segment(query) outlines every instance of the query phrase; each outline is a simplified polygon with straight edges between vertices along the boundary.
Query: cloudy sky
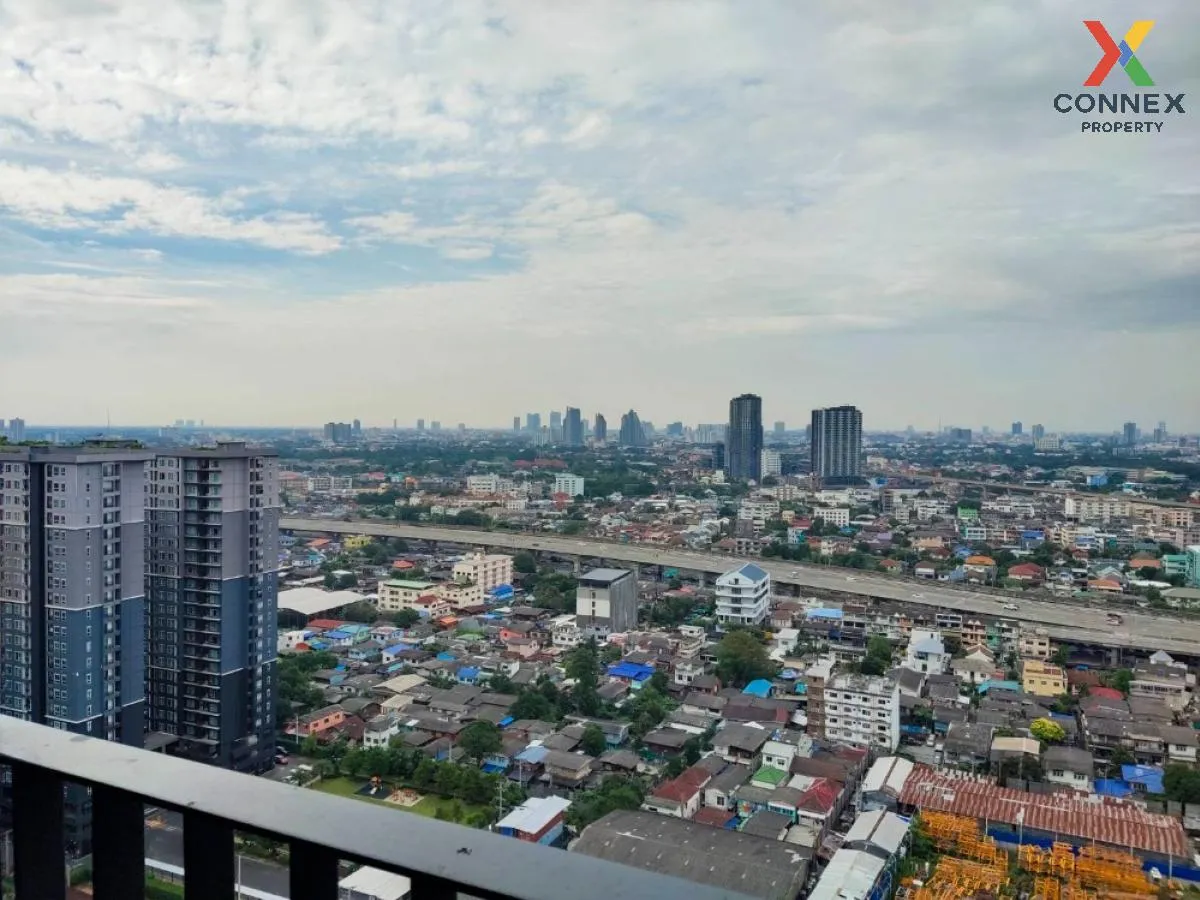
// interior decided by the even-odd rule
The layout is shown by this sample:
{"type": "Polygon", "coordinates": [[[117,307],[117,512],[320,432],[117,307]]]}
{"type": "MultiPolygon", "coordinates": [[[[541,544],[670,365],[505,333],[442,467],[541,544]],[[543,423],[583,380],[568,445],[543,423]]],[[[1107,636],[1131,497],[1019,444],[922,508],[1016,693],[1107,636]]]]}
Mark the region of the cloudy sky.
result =
{"type": "MultiPolygon", "coordinates": [[[[308,424],[340,420],[506,424],[514,414],[573,406],[614,417],[633,405],[649,420],[721,421],[732,394],[763,394],[765,419],[802,423],[812,407],[850,402],[863,407],[868,427],[1045,423],[1049,430],[1167,421],[1174,432],[1200,427],[1200,5],[1191,0],[1052,2],[825,0],[455,0],[0,0],[0,416],[50,423],[166,423],[180,417],[232,424],[308,424]],[[1161,91],[1187,92],[1185,116],[1165,116],[1161,134],[1080,134],[1081,116],[1052,110],[1055,93],[1077,93],[1101,54],[1079,17],[1102,19],[1118,39],[1138,15],[1158,22],[1137,55],[1161,91]]],[[[1132,89],[1119,66],[1102,90],[1132,89]]]]}

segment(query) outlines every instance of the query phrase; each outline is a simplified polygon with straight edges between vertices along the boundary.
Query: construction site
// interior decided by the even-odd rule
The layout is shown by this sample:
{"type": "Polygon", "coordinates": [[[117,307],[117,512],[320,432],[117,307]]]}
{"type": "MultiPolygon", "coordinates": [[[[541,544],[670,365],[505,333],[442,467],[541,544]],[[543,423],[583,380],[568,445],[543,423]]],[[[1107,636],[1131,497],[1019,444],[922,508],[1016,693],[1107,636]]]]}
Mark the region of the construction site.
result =
{"type": "Polygon", "coordinates": [[[918,866],[919,873],[903,878],[896,896],[901,900],[940,900],[1030,897],[1034,900],[1153,900],[1161,897],[1184,897],[1185,886],[1172,881],[1167,873],[1147,873],[1138,857],[1108,848],[1087,846],[1078,848],[1059,841],[1046,848],[1034,843],[1020,845],[1014,852],[1001,846],[981,828],[978,819],[927,810],[918,816],[917,831],[936,849],[936,857],[918,866]]]}

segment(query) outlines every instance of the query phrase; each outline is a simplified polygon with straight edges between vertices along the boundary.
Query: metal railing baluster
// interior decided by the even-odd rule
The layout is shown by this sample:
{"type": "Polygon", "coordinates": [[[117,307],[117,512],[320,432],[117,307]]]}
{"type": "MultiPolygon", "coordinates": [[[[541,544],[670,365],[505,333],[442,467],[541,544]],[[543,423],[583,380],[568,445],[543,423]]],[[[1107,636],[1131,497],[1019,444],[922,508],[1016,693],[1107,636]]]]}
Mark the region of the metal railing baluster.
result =
{"type": "Polygon", "coordinates": [[[225,822],[207,814],[185,809],[183,820],[184,846],[185,893],[187,900],[235,900],[236,858],[233,827],[225,822]]]}
{"type": "Polygon", "coordinates": [[[14,762],[12,768],[13,845],[15,867],[15,889],[17,897],[41,900],[65,900],[67,881],[64,829],[63,779],[55,772],[34,765],[14,762]]]}
{"type": "Polygon", "coordinates": [[[93,832],[93,893],[97,900],[122,900],[137,896],[144,891],[145,873],[145,805],[137,795],[106,786],[97,786],[92,790],[93,832]]]}

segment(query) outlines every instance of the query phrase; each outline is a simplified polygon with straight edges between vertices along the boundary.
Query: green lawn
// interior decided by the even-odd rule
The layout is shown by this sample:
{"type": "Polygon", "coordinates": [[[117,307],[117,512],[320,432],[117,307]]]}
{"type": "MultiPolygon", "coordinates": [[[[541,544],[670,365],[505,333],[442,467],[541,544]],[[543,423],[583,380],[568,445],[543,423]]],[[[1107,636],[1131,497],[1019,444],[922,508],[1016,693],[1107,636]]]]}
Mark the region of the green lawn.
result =
{"type": "Polygon", "coordinates": [[[483,810],[485,807],[439,797],[427,793],[415,806],[407,807],[389,802],[381,798],[367,796],[357,793],[362,784],[361,781],[340,776],[335,778],[326,779],[313,783],[310,788],[323,792],[384,806],[399,811],[414,813],[428,817],[436,817],[439,809],[450,806],[457,802],[464,815],[483,810]]]}

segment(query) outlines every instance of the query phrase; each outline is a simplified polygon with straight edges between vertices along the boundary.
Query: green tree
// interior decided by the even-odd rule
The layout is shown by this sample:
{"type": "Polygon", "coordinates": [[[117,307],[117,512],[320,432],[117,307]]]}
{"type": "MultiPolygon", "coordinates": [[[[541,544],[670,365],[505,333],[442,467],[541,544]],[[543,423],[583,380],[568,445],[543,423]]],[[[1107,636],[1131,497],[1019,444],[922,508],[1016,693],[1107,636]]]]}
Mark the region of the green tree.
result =
{"type": "Polygon", "coordinates": [[[594,640],[590,640],[571,651],[564,661],[564,667],[568,677],[575,681],[571,691],[571,696],[577,709],[584,715],[593,716],[600,711],[602,704],[598,694],[599,674],[598,648],[594,640]]]}
{"type": "Polygon", "coordinates": [[[363,623],[369,624],[375,622],[379,615],[377,608],[370,602],[363,601],[348,605],[342,612],[342,618],[350,622],[363,623]]]}
{"type": "Polygon", "coordinates": [[[578,831],[616,809],[636,810],[640,807],[645,795],[645,788],[638,779],[616,776],[610,776],[604,780],[598,788],[576,794],[565,816],[567,823],[578,831]]]}
{"type": "Polygon", "coordinates": [[[581,737],[581,749],[590,756],[598,757],[604,753],[607,748],[607,742],[603,730],[597,725],[593,723],[586,726],[581,737]]]}
{"type": "Polygon", "coordinates": [[[497,672],[488,679],[487,683],[488,689],[496,693],[507,694],[516,692],[515,686],[510,677],[502,672],[497,672]]]}
{"type": "Polygon", "coordinates": [[[521,692],[509,710],[510,715],[517,719],[525,719],[555,722],[559,718],[555,706],[543,693],[536,689],[526,689],[521,692]]]}
{"type": "Polygon", "coordinates": [[[769,658],[765,647],[752,633],[742,630],[727,632],[716,648],[717,672],[723,683],[736,687],[743,687],[750,682],[757,679],[770,677],[774,671],[774,667],[769,658]]]}
{"type": "Polygon", "coordinates": [[[1032,736],[1043,743],[1061,743],[1066,737],[1066,732],[1062,725],[1048,718],[1038,718],[1031,723],[1029,729],[1032,736]]]}
{"type": "Polygon", "coordinates": [[[515,554],[513,558],[513,568],[515,573],[522,574],[535,574],[537,571],[537,563],[536,559],[532,553],[526,551],[522,551],[515,554]]]}
{"type": "Polygon", "coordinates": [[[1123,695],[1128,696],[1130,684],[1133,677],[1132,671],[1128,669],[1123,668],[1110,672],[1104,673],[1101,677],[1103,683],[1107,686],[1120,691],[1123,695]]]}
{"type": "Polygon", "coordinates": [[[407,629],[412,627],[419,622],[421,617],[416,610],[409,608],[404,608],[390,614],[389,618],[393,625],[399,628],[407,629]]]}
{"type": "Polygon", "coordinates": [[[1163,779],[1164,792],[1168,799],[1189,804],[1200,803],[1200,771],[1185,764],[1173,763],[1166,766],[1163,779]]]}
{"type": "Polygon", "coordinates": [[[500,750],[502,746],[502,738],[499,728],[490,722],[480,720],[472,723],[460,732],[458,745],[468,756],[480,762],[487,756],[500,750]]]}

